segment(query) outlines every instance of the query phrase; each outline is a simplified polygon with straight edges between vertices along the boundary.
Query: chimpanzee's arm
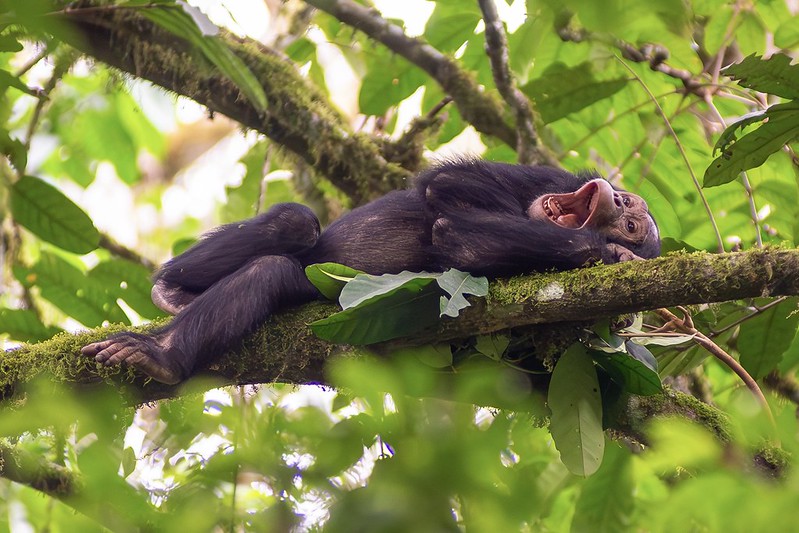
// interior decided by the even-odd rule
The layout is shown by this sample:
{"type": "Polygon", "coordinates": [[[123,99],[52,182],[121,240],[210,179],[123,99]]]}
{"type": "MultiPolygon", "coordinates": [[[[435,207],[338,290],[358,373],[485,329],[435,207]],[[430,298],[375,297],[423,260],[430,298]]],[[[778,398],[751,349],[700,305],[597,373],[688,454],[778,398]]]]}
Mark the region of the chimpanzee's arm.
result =
{"type": "Polygon", "coordinates": [[[536,270],[540,271],[551,269],[563,270],[587,265],[601,260],[607,264],[634,258],[626,249],[616,244],[608,244],[606,238],[593,231],[567,229],[531,220],[523,216],[514,216],[473,210],[464,216],[452,215],[435,221],[432,234],[433,248],[440,268],[453,267],[476,274],[495,276],[512,275],[536,270]]]}
{"type": "Polygon", "coordinates": [[[524,215],[534,199],[543,194],[571,192],[576,190],[587,181],[588,177],[575,175],[562,170],[548,167],[536,167],[490,163],[483,161],[463,161],[465,162],[448,163],[432,169],[421,175],[417,181],[417,189],[424,200],[427,212],[433,219],[476,209],[488,212],[524,215]]]}

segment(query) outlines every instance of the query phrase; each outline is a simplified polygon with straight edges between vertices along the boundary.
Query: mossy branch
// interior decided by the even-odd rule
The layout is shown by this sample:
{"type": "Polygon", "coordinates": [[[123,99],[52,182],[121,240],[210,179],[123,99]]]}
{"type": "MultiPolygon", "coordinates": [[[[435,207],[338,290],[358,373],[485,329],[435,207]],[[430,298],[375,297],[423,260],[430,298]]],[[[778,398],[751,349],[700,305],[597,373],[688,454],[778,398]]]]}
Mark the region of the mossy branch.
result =
{"type": "Polygon", "coordinates": [[[188,42],[156,25],[135,9],[112,9],[96,0],[69,3],[54,1],[55,18],[64,23],[58,37],[78,50],[126,73],[152,82],[168,90],[192,99],[214,112],[219,112],[261,133],[300,156],[348,196],[358,205],[392,190],[405,187],[409,172],[385,160],[377,143],[368,136],[353,133],[347,123],[331,106],[327,97],[302,76],[290,60],[256,41],[223,34],[217,37],[250,68],[264,89],[267,99],[266,111],[261,111],[249,101],[234,83],[207,62],[188,42]]]}
{"type": "MultiPolygon", "coordinates": [[[[631,262],[556,273],[532,275],[494,281],[487,299],[477,299],[456,319],[442,320],[438,327],[392,343],[391,347],[450,341],[522,326],[591,320],[626,313],[680,305],[715,302],[760,296],[799,295],[799,250],[768,249],[727,254],[679,254],[653,260],[631,262]]],[[[359,355],[363,350],[357,347],[331,344],[314,336],[306,324],[338,311],[335,304],[316,302],[275,315],[236,350],[223,356],[209,371],[215,385],[228,385],[279,382],[296,383],[324,383],[324,363],[336,354],[359,355]]],[[[60,334],[50,340],[7,352],[0,357],[0,399],[8,405],[24,395],[25,385],[43,374],[62,382],[79,386],[107,383],[126,388],[133,404],[182,394],[181,386],[168,386],[145,380],[126,369],[98,367],[92,360],[79,356],[79,347],[125,328],[119,324],[111,327],[75,334],[60,334]]]]}
{"type": "MultiPolygon", "coordinates": [[[[531,275],[493,282],[488,298],[477,300],[456,319],[442,321],[437,328],[394,343],[392,347],[458,339],[520,326],[589,320],[618,314],[672,306],[724,301],[759,296],[799,295],[799,250],[768,249],[728,254],[679,254],[648,261],[638,261],[557,273],[531,275]]],[[[232,352],[223,356],[207,373],[179,386],[168,386],[146,380],[127,369],[98,367],[92,360],[79,356],[80,347],[124,328],[119,325],[78,334],[62,333],[50,340],[4,353],[0,358],[0,398],[8,409],[24,399],[26,386],[41,377],[61,382],[73,389],[111,387],[121,390],[132,404],[177,396],[213,386],[277,382],[298,383],[325,383],[324,363],[337,354],[355,356],[364,351],[357,347],[331,344],[314,337],[306,324],[338,311],[335,304],[316,302],[276,315],[232,352]]],[[[625,407],[617,414],[612,430],[640,442],[646,442],[646,426],[653,417],[678,415],[696,421],[711,430],[721,441],[729,441],[728,423],[723,413],[686,395],[669,390],[652,397],[631,396],[625,407]]],[[[75,492],[77,480],[58,466],[36,463],[36,469],[21,468],[23,462],[30,464],[34,460],[10,446],[0,445],[0,476],[13,479],[63,499],[75,492]]],[[[532,385],[546,388],[546,379],[532,385]]]]}

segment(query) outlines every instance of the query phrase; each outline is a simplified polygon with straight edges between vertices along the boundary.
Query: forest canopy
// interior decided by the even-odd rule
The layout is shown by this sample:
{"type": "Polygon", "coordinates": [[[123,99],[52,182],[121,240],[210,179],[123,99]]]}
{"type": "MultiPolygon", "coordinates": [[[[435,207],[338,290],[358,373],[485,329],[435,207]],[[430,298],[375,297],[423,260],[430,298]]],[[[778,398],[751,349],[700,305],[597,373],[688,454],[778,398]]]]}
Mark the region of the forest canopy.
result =
{"type": "Polygon", "coordinates": [[[521,0],[356,1],[352,0],[79,0],[0,0],[0,340],[0,521],[2,530],[330,530],[623,531],[792,529],[796,498],[799,288],[799,64],[799,12],[794,2],[521,0]],[[411,187],[415,175],[439,161],[462,157],[596,172],[647,201],[663,240],[663,258],[490,280],[455,271],[364,279],[346,265],[309,266],[307,275],[329,299],[281,312],[205,372],[178,386],[161,385],[126,368],[98,366],[79,347],[122,330],[148,331],[169,319],[151,300],[151,275],[158,265],[185,250],[210,228],[255,216],[284,201],[309,205],[324,224],[390,191],[411,187]]]}

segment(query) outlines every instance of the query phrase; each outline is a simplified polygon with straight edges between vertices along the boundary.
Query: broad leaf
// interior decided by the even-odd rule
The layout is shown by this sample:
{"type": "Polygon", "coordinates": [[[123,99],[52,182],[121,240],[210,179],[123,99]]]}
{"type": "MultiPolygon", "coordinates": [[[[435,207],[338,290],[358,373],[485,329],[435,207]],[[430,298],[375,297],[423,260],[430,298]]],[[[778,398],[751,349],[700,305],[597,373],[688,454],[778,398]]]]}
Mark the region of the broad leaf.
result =
{"type": "Polygon", "coordinates": [[[439,293],[430,287],[414,286],[413,288],[405,287],[399,289],[388,298],[375,298],[357,307],[344,310],[329,317],[310,324],[311,329],[318,337],[332,342],[352,344],[369,344],[409,335],[425,327],[435,324],[438,320],[439,293]]]}
{"type": "Polygon", "coordinates": [[[734,136],[730,132],[738,127],[737,123],[729,126],[722,137],[728,142],[724,145],[717,145],[714,150],[722,152],[720,156],[716,158],[706,170],[704,176],[703,187],[711,187],[721,185],[732,181],[743,171],[762,165],[770,155],[782,149],[785,144],[799,137],[799,101],[771,106],[762,117],[767,120],[755,130],[745,135],[736,141],[732,141],[734,136]]]}
{"type": "Polygon", "coordinates": [[[478,336],[476,340],[475,349],[480,353],[495,361],[499,361],[509,346],[510,341],[509,336],[493,334],[491,335],[486,335],[478,336]]]}
{"type": "Polygon", "coordinates": [[[646,396],[656,394],[662,391],[662,385],[657,370],[657,363],[651,353],[643,347],[629,342],[628,353],[619,352],[613,353],[594,351],[591,354],[594,359],[610,376],[616,382],[628,393],[646,396]],[[637,353],[638,357],[632,354],[637,353]],[[646,354],[642,353],[642,349],[646,354]]]}
{"type": "Polygon", "coordinates": [[[549,386],[548,401],[551,412],[550,431],[563,463],[573,474],[587,477],[597,471],[602,462],[605,443],[602,425],[602,405],[598,380],[593,361],[581,344],[575,343],[562,355],[555,366],[549,386]]]}
{"type": "Polygon", "coordinates": [[[11,210],[15,220],[42,239],[68,251],[79,254],[85,254],[95,249],[99,245],[100,235],[88,215],[57,189],[40,179],[32,176],[24,176],[14,184],[11,190],[11,210]]]}
{"type": "Polygon", "coordinates": [[[58,256],[44,252],[39,260],[30,270],[19,267],[14,268],[15,275],[20,282],[29,287],[36,286],[43,298],[49,301],[68,315],[88,327],[100,326],[105,322],[118,322],[129,324],[129,320],[117,303],[114,296],[108,294],[98,282],[89,278],[77,268],[58,256]]]}
{"type": "Polygon", "coordinates": [[[193,17],[192,6],[163,6],[163,8],[144,9],[140,12],[152,21],[173,34],[186,40],[193,45],[243,92],[251,103],[258,109],[264,111],[267,106],[266,96],[260,83],[253,73],[244,62],[228,48],[224,42],[213,35],[208,35],[209,32],[200,28],[193,17]]]}
{"type": "Polygon", "coordinates": [[[595,78],[592,72],[592,63],[586,62],[574,67],[568,67],[560,63],[555,63],[544,72],[543,76],[531,81],[522,87],[522,91],[535,101],[536,107],[545,123],[553,122],[570,114],[576,112],[613,95],[626,86],[627,82],[624,78],[605,81],[600,81],[595,78]]]}
{"type": "Polygon", "coordinates": [[[449,299],[442,296],[440,302],[440,315],[443,316],[457,317],[460,310],[471,305],[466,299],[464,295],[471,295],[482,297],[488,295],[488,280],[484,277],[475,277],[468,273],[460,271],[456,269],[449,269],[437,278],[438,285],[446,292],[450,295],[449,299]]]}
{"type": "Polygon", "coordinates": [[[731,65],[723,70],[724,74],[738,81],[740,85],[759,91],[780,96],[787,99],[794,99],[799,98],[799,65],[791,65],[792,57],[778,52],[766,60],[755,54],[746,57],[739,63],[731,65]]]}
{"type": "Polygon", "coordinates": [[[340,264],[330,262],[310,265],[305,268],[306,275],[311,282],[327,299],[332,300],[338,299],[344,286],[362,272],[340,264]]]}
{"type": "Polygon", "coordinates": [[[117,298],[123,299],[136,313],[145,318],[150,319],[165,315],[162,311],[153,304],[151,297],[152,284],[150,280],[150,271],[143,266],[123,259],[112,259],[100,263],[93,268],[88,274],[89,279],[96,280],[104,289],[107,293],[117,298]]]}
{"type": "Polygon", "coordinates": [[[440,274],[434,273],[416,273],[404,271],[398,274],[386,274],[379,276],[367,274],[359,274],[342,289],[339,299],[339,303],[345,310],[357,306],[374,298],[385,297],[391,295],[402,287],[411,291],[417,291],[431,283],[440,274]]]}
{"type": "Polygon", "coordinates": [[[61,330],[58,328],[44,325],[33,311],[25,309],[0,309],[0,333],[6,333],[10,338],[18,341],[31,342],[38,342],[48,339],[61,330]]]}
{"type": "Polygon", "coordinates": [[[779,364],[782,357],[791,344],[796,334],[799,318],[796,299],[789,299],[744,322],[741,326],[738,338],[738,349],[740,353],[740,362],[755,379],[759,379],[765,376],[779,364]]]}

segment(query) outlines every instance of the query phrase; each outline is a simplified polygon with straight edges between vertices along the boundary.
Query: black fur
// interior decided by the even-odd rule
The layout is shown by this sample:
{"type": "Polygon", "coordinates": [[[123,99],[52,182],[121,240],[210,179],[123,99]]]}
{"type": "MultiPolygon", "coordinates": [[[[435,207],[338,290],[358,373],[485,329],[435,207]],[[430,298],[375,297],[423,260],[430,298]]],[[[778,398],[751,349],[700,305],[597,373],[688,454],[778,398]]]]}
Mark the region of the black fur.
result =
{"type": "MultiPolygon", "coordinates": [[[[178,382],[229,348],[278,309],[316,299],[320,295],[304,275],[303,268],[309,264],[332,261],[374,274],[410,271],[439,271],[453,267],[476,274],[503,276],[538,270],[575,268],[601,260],[609,263],[619,261],[618,246],[594,229],[569,229],[527,217],[532,200],[544,194],[573,192],[597,175],[577,176],[562,170],[475,161],[448,162],[421,174],[413,190],[393,192],[340,218],[320,234],[318,221],[308,208],[297,204],[281,204],[248,221],[226,225],[206,235],[194,247],[163,265],[155,276],[154,301],[177,317],[151,337],[127,334],[87,346],[83,352],[106,364],[129,363],[163,382],[178,382]]],[[[659,255],[659,238],[655,237],[638,245],[619,243],[637,256],[647,258],[659,255]]]]}

